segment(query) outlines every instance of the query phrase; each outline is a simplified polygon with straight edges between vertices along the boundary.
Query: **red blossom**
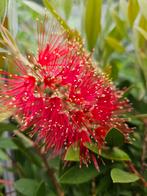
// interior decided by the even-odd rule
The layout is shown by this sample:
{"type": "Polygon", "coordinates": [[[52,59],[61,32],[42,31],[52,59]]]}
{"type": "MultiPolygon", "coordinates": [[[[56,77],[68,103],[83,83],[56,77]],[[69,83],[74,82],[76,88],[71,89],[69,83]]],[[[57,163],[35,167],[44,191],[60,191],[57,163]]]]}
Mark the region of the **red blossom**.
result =
{"type": "Polygon", "coordinates": [[[71,145],[77,143],[80,149],[80,161],[86,164],[92,160],[97,168],[98,168],[94,154],[83,144],[94,142],[100,149],[105,142],[105,137],[111,128],[118,128],[124,135],[127,139],[129,131],[131,131],[125,123],[126,119],[123,118],[123,114],[129,110],[129,105],[127,100],[122,99],[122,93],[115,88],[105,75],[98,71],[88,53],[83,48],[79,42],[73,39],[69,40],[67,34],[61,29],[54,27],[52,31],[46,34],[44,31],[39,34],[38,56],[34,58],[36,62],[30,66],[20,60],[15,60],[19,71],[19,75],[12,75],[3,71],[1,73],[3,76],[0,80],[1,81],[0,100],[8,109],[12,109],[15,117],[21,119],[21,123],[20,129],[23,130],[30,128],[32,134],[38,134],[38,141],[43,140],[46,148],[46,150],[53,149],[54,153],[57,154],[65,153],[71,145]]]}

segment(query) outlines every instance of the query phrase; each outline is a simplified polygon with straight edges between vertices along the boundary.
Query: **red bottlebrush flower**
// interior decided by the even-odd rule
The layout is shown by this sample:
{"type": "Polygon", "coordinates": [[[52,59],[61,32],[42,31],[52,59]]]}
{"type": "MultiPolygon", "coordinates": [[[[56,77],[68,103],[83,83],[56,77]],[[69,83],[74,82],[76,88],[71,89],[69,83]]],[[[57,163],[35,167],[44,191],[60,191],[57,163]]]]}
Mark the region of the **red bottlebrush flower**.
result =
{"type": "Polygon", "coordinates": [[[24,58],[20,59],[15,59],[19,72],[19,75],[12,75],[2,71],[0,96],[1,95],[0,101],[9,109],[13,110],[15,116],[21,118],[21,129],[31,128],[31,134],[38,134],[38,141],[43,139],[46,149],[53,149],[55,154],[65,153],[71,145],[76,143],[80,149],[80,161],[86,164],[92,159],[97,168],[98,168],[95,157],[91,151],[86,147],[85,143],[89,143],[94,142],[100,149],[104,143],[105,137],[111,128],[118,128],[124,135],[127,139],[130,130],[125,123],[125,120],[122,115],[129,110],[128,100],[122,99],[122,93],[116,89],[103,73],[97,70],[88,53],[84,50],[82,45],[75,39],[68,40],[68,33],[64,32],[56,23],[51,29],[53,31],[45,33],[46,29],[40,32],[38,43],[38,54],[33,62],[23,62],[24,58]]]}

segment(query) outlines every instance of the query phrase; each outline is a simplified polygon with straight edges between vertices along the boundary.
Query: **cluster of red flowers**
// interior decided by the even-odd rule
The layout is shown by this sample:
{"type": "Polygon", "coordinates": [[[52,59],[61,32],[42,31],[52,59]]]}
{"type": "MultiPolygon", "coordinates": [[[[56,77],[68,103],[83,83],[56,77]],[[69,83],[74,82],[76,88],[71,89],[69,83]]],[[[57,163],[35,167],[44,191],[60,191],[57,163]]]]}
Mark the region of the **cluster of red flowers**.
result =
{"type": "Polygon", "coordinates": [[[66,152],[71,145],[76,143],[80,149],[80,161],[86,164],[92,159],[93,155],[92,152],[83,144],[92,142],[98,145],[99,149],[103,145],[106,135],[112,127],[120,130],[127,138],[130,131],[125,122],[123,115],[130,108],[127,100],[122,98],[122,92],[115,89],[115,88],[105,75],[101,73],[93,62],[90,56],[83,48],[82,44],[73,38],[69,39],[68,37],[68,33],[64,32],[57,24],[53,24],[48,33],[45,32],[48,30],[42,30],[39,35],[38,42],[38,53],[29,64],[25,63],[18,59],[15,59],[19,74],[12,75],[1,70],[1,74],[6,77],[1,77],[0,101],[9,109],[13,110],[15,117],[21,119],[21,125],[20,129],[23,130],[30,128],[32,135],[37,133],[39,140],[43,140],[47,150],[52,149],[57,154],[66,152]]]}

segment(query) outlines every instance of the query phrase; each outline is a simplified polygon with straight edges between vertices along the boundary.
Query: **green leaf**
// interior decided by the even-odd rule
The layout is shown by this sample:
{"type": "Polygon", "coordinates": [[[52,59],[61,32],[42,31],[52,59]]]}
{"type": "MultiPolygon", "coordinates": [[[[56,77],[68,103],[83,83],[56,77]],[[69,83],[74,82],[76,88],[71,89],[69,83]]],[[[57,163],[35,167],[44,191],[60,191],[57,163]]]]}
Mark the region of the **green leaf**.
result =
{"type": "Polygon", "coordinates": [[[0,19],[2,19],[5,13],[7,4],[7,0],[1,0],[0,3],[0,19]]]}
{"type": "Polygon", "coordinates": [[[118,79],[119,69],[119,61],[118,63],[115,59],[114,61],[116,62],[113,62],[111,68],[112,66],[111,71],[111,72],[110,79],[112,79],[114,81],[118,79]]]}
{"type": "Polygon", "coordinates": [[[66,19],[67,21],[69,18],[72,10],[72,6],[73,0],[63,0],[63,7],[66,19]]]}
{"type": "Polygon", "coordinates": [[[114,128],[113,128],[107,133],[109,134],[107,134],[105,139],[108,145],[111,146],[119,146],[123,145],[125,137],[124,139],[124,137],[122,133],[118,130],[114,128]]]}
{"type": "Polygon", "coordinates": [[[0,148],[5,149],[17,149],[17,147],[15,143],[14,143],[12,139],[8,138],[0,138],[0,148]]]}
{"type": "Polygon", "coordinates": [[[21,179],[16,181],[14,185],[15,189],[22,194],[26,196],[34,196],[37,188],[39,185],[37,181],[35,180],[24,178],[21,179]]]}
{"type": "Polygon", "coordinates": [[[0,151],[0,160],[7,161],[5,160],[9,160],[9,158],[5,152],[1,150],[0,151]]]}
{"type": "Polygon", "coordinates": [[[14,38],[15,37],[16,37],[18,30],[18,22],[17,9],[17,5],[16,0],[10,1],[12,0],[10,0],[8,4],[8,12],[7,10],[9,29],[10,31],[14,38]]]}
{"type": "Polygon", "coordinates": [[[13,124],[8,123],[10,124],[4,123],[1,122],[0,125],[0,132],[8,131],[12,131],[17,129],[17,126],[13,124]]]}
{"type": "Polygon", "coordinates": [[[137,15],[139,11],[139,5],[137,0],[129,0],[128,5],[128,16],[129,22],[131,26],[133,25],[134,21],[135,20],[137,15]]]}
{"type": "Polygon", "coordinates": [[[32,1],[24,0],[23,1],[23,3],[32,9],[32,10],[41,15],[45,15],[45,11],[43,7],[36,3],[32,1]]]}
{"type": "MultiPolygon", "coordinates": [[[[135,47],[136,50],[140,50],[139,49],[144,46],[145,40],[145,39],[141,32],[138,32],[140,31],[136,28],[138,27],[142,29],[147,32],[147,24],[146,26],[147,21],[145,17],[142,15],[140,15],[138,22],[135,26],[134,24],[134,30],[133,28],[134,35],[134,39],[133,39],[135,47]]],[[[138,56],[140,54],[138,53],[140,52],[136,51],[137,53],[138,56]]]]}
{"type": "Polygon", "coordinates": [[[124,17],[124,18],[127,22],[128,15],[127,11],[128,7],[128,3],[127,0],[120,0],[119,3],[120,12],[121,12],[124,17]]]}
{"type": "Polygon", "coordinates": [[[64,161],[65,160],[70,161],[79,161],[80,159],[79,155],[80,157],[80,152],[78,147],[74,145],[71,145],[68,149],[65,155],[64,161]]]}
{"type": "Polygon", "coordinates": [[[97,154],[98,154],[107,159],[119,161],[125,161],[130,160],[130,159],[127,153],[126,153],[122,150],[116,147],[112,148],[103,148],[101,151],[101,153],[99,152],[98,147],[96,144],[89,143],[85,143],[84,146],[85,146],[90,150],[97,154]]]}
{"type": "Polygon", "coordinates": [[[84,146],[88,148],[90,150],[97,154],[99,154],[98,149],[98,145],[93,143],[84,143],[84,146]]]}
{"type": "Polygon", "coordinates": [[[145,39],[146,41],[147,39],[147,32],[142,28],[138,26],[135,27],[145,39]]]}
{"type": "Polygon", "coordinates": [[[130,160],[130,159],[127,153],[120,149],[116,147],[112,148],[104,149],[103,148],[101,156],[107,159],[118,161],[126,161],[130,160]]]}
{"type": "Polygon", "coordinates": [[[53,7],[49,1],[50,0],[43,0],[43,2],[45,6],[52,14],[56,19],[63,27],[65,30],[70,31],[70,29],[66,22],[61,18],[53,7]]]}
{"type": "Polygon", "coordinates": [[[13,140],[14,142],[22,153],[24,154],[22,155],[25,155],[28,160],[33,163],[39,167],[41,167],[41,163],[39,158],[38,160],[38,156],[35,156],[37,155],[33,153],[30,148],[27,148],[22,141],[18,138],[14,138],[13,140]]]}
{"type": "Polygon", "coordinates": [[[98,194],[108,189],[109,186],[111,186],[112,181],[110,176],[108,175],[105,175],[101,176],[101,181],[100,179],[96,187],[96,192],[97,194],[95,195],[100,195],[98,194]]]}
{"type": "Polygon", "coordinates": [[[113,168],[111,171],[111,177],[113,181],[113,183],[129,183],[137,181],[139,178],[139,177],[134,174],[127,172],[117,168],[113,168]]]}
{"type": "Polygon", "coordinates": [[[125,21],[122,20],[119,16],[118,12],[114,9],[111,10],[112,17],[115,22],[117,31],[118,31],[122,38],[127,35],[126,32],[126,26],[125,21]]]}
{"type": "Polygon", "coordinates": [[[66,171],[60,178],[60,183],[69,184],[78,184],[86,182],[92,179],[98,175],[99,175],[98,171],[95,169],[93,165],[89,165],[89,167],[84,166],[83,165],[80,169],[79,166],[75,166],[67,170],[66,171]]]}
{"type": "Polygon", "coordinates": [[[118,52],[122,53],[122,51],[123,53],[125,49],[124,48],[120,42],[116,39],[113,37],[107,36],[106,38],[106,42],[110,45],[109,46],[118,52]]]}
{"type": "Polygon", "coordinates": [[[138,0],[139,5],[141,10],[141,12],[147,20],[147,1],[145,0],[138,0]]]}
{"type": "Polygon", "coordinates": [[[102,0],[87,0],[85,14],[85,29],[87,40],[88,45],[88,49],[91,50],[95,47],[97,40],[99,34],[101,30],[101,14],[102,4],[102,0]]]}
{"type": "Polygon", "coordinates": [[[46,187],[44,182],[41,182],[37,188],[35,196],[42,196],[40,195],[45,196],[46,194],[46,187]]]}
{"type": "Polygon", "coordinates": [[[1,26],[1,33],[4,43],[8,48],[9,46],[9,50],[10,48],[13,52],[18,53],[19,50],[18,49],[15,41],[12,36],[8,30],[8,29],[3,26],[1,26]]]}

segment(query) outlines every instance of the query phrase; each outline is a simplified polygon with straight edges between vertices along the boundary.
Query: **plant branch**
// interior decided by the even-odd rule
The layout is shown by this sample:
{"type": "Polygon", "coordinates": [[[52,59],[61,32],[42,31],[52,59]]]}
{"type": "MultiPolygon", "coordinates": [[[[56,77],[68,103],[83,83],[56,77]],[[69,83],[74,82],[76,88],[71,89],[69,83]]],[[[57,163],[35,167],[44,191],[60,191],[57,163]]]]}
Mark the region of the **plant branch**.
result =
{"type": "Polygon", "coordinates": [[[34,147],[36,150],[38,154],[41,158],[43,162],[45,167],[46,167],[48,176],[49,176],[52,182],[52,183],[56,189],[58,196],[64,196],[64,191],[63,193],[62,189],[55,176],[53,169],[51,168],[50,167],[48,163],[46,158],[37,145],[34,145],[34,147]]]}
{"type": "Polygon", "coordinates": [[[64,191],[63,193],[62,189],[55,176],[53,169],[51,168],[50,167],[45,156],[43,152],[41,152],[41,151],[37,144],[28,137],[27,137],[22,133],[18,131],[14,131],[15,134],[19,137],[27,142],[30,146],[34,147],[35,150],[42,160],[47,171],[47,173],[49,177],[50,178],[52,183],[56,189],[58,196],[64,196],[64,191]]]}
{"type": "Polygon", "coordinates": [[[139,177],[145,188],[146,186],[147,188],[147,183],[143,176],[142,176],[136,168],[134,164],[130,161],[126,161],[126,163],[131,172],[132,172],[139,177]]]}

